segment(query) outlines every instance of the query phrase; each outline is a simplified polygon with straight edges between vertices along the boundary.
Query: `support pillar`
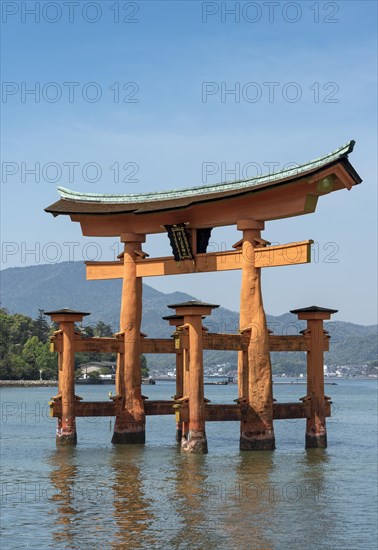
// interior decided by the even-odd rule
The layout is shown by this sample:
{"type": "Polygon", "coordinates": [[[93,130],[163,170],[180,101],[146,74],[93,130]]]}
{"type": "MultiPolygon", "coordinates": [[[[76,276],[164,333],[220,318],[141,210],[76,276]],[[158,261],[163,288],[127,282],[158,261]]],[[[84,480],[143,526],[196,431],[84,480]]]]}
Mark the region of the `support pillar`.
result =
{"type": "Polygon", "coordinates": [[[272,374],[269,344],[269,336],[263,304],[261,288],[261,269],[255,267],[255,247],[261,247],[264,242],[261,238],[261,231],[264,227],[264,222],[248,219],[237,221],[237,228],[243,232],[242,251],[242,273],[240,315],[240,332],[250,331],[250,340],[248,350],[248,360],[240,353],[238,369],[240,378],[239,385],[239,398],[247,398],[248,405],[246,414],[241,423],[240,450],[271,450],[275,448],[275,441],[273,425],[273,407],[272,374]],[[241,391],[248,394],[240,395],[241,391]],[[248,372],[244,373],[247,366],[248,372]]]}
{"type": "MultiPolygon", "coordinates": [[[[189,349],[183,349],[183,396],[189,396],[190,390],[190,354],[189,349]]],[[[183,440],[188,440],[189,428],[189,422],[182,422],[182,436],[180,442],[181,444],[183,440]]],[[[186,331],[187,333],[187,329],[183,329],[186,331]]]]}
{"type": "Polygon", "coordinates": [[[112,443],[119,444],[145,443],[145,418],[144,405],[141,390],[141,373],[140,358],[141,354],[140,339],[142,308],[142,279],[136,276],[136,260],[141,251],[141,243],[145,241],[145,236],[132,233],[121,234],[121,239],[124,243],[123,262],[123,281],[120,320],[120,331],[124,333],[124,341],[125,345],[123,357],[119,354],[117,364],[119,371],[117,375],[117,392],[122,398],[122,412],[116,418],[112,443]]]}
{"type": "Polygon", "coordinates": [[[337,313],[338,310],[323,308],[316,306],[311,307],[293,310],[290,312],[297,315],[299,320],[307,320],[307,328],[304,333],[308,335],[310,342],[310,349],[307,353],[307,395],[304,399],[310,402],[310,416],[306,422],[305,448],[327,448],[326,413],[325,407],[327,399],[324,392],[324,329],[323,322],[330,319],[332,314],[337,313]]]}
{"type": "MultiPolygon", "coordinates": [[[[124,385],[125,387],[124,380],[124,346],[122,346],[122,351],[117,353],[116,364],[116,375],[115,380],[116,396],[120,397],[124,395],[124,385]]],[[[115,335],[118,340],[123,341],[124,339],[124,333],[120,332],[115,335]]]]}
{"type": "Polygon", "coordinates": [[[202,316],[211,314],[212,309],[220,306],[208,304],[194,300],[183,303],[170,305],[168,307],[176,309],[176,314],[184,317],[184,326],[188,328],[189,342],[189,367],[188,386],[189,408],[189,421],[188,432],[183,434],[181,445],[182,451],[199,454],[204,454],[208,452],[205,425],[205,409],[204,386],[203,363],[203,345],[202,316]]]}
{"type": "MultiPolygon", "coordinates": [[[[238,351],[238,372],[237,376],[238,384],[238,400],[236,401],[242,402],[248,399],[248,350],[238,351]]],[[[248,327],[248,329],[242,330],[241,333],[250,336],[251,331],[248,327]]]]}
{"type": "MultiPolygon", "coordinates": [[[[184,396],[184,350],[178,346],[177,348],[175,344],[176,364],[176,389],[174,399],[178,399],[184,396]]],[[[183,316],[173,315],[163,317],[163,319],[169,321],[170,325],[176,328],[174,335],[179,334],[177,330],[179,326],[183,324],[184,320],[183,316]]],[[[183,433],[182,424],[179,420],[176,424],[176,441],[181,442],[183,433]]],[[[179,339],[174,338],[176,343],[176,340],[179,344],[179,339]]]]}
{"type": "Polygon", "coordinates": [[[58,420],[56,435],[56,445],[76,445],[77,441],[75,414],[75,402],[78,398],[75,395],[74,373],[75,369],[74,357],[75,351],[75,342],[74,323],[82,321],[83,317],[90,314],[73,310],[65,309],[48,312],[44,313],[51,317],[52,321],[59,323],[59,328],[62,332],[62,351],[59,355],[58,386],[58,397],[62,402],[62,415],[58,420]]]}

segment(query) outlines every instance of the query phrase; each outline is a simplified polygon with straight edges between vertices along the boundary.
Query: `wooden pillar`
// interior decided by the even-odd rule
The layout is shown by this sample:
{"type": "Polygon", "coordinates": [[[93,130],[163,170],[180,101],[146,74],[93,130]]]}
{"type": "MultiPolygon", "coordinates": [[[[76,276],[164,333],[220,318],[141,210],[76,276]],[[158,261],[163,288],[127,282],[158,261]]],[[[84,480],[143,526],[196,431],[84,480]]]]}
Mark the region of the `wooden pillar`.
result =
{"type": "Polygon", "coordinates": [[[190,357],[189,378],[189,426],[188,443],[183,448],[190,450],[200,445],[202,452],[207,452],[207,443],[205,429],[205,414],[203,362],[202,323],[201,316],[195,315],[186,316],[185,320],[188,324],[190,357]]]}
{"type": "MultiPolygon", "coordinates": [[[[184,397],[184,350],[180,346],[175,344],[176,366],[176,389],[174,399],[178,399],[184,397]]],[[[169,321],[170,325],[175,327],[176,329],[174,336],[179,334],[177,330],[179,326],[183,324],[184,320],[183,316],[173,315],[163,317],[163,319],[169,321]]],[[[176,441],[181,443],[182,435],[182,422],[178,421],[176,424],[176,441]]],[[[175,337],[175,342],[177,341],[179,345],[179,339],[175,337]]]]}
{"type": "Polygon", "coordinates": [[[275,441],[273,425],[273,407],[272,374],[269,345],[269,336],[263,304],[261,288],[261,269],[255,267],[255,248],[262,245],[261,232],[264,227],[264,222],[249,219],[237,221],[237,228],[243,231],[242,258],[242,274],[240,312],[240,328],[242,332],[250,330],[250,341],[248,349],[248,361],[239,353],[239,377],[242,372],[239,393],[247,391],[247,395],[239,395],[239,399],[246,396],[248,404],[247,412],[241,423],[240,450],[271,450],[275,448],[275,441]],[[248,373],[244,372],[248,365],[248,373]]]}
{"type": "Polygon", "coordinates": [[[123,281],[120,320],[120,331],[124,333],[124,354],[119,354],[117,367],[120,371],[117,377],[118,386],[117,393],[123,397],[122,412],[116,418],[112,443],[122,444],[145,443],[145,418],[144,405],[141,390],[141,370],[140,359],[141,355],[140,336],[142,309],[142,279],[136,276],[136,260],[141,249],[141,243],[145,241],[145,236],[132,233],[121,234],[121,239],[124,243],[123,262],[123,281]]]}
{"type": "MultiPolygon", "coordinates": [[[[62,375],[63,360],[63,356],[62,352],[58,352],[58,395],[61,395],[61,391],[62,375]]],[[[62,338],[62,343],[63,341],[63,336],[62,338]]]]}
{"type": "MultiPolygon", "coordinates": [[[[248,350],[238,351],[238,372],[237,376],[238,384],[238,401],[245,401],[245,399],[248,399],[248,350]]],[[[242,331],[242,334],[250,336],[250,328],[242,331]]]]}
{"type": "Polygon", "coordinates": [[[62,332],[62,351],[59,355],[58,388],[58,395],[62,402],[62,415],[58,420],[56,435],[56,441],[57,445],[75,445],[77,442],[77,438],[75,416],[75,402],[78,398],[75,395],[75,371],[74,355],[75,353],[75,342],[74,323],[82,321],[83,317],[90,314],[73,310],[65,309],[48,312],[44,313],[51,317],[52,321],[59,323],[59,328],[62,332]]]}
{"type": "MultiPolygon", "coordinates": [[[[116,362],[116,373],[115,382],[116,392],[116,396],[124,396],[124,386],[125,388],[124,379],[124,346],[123,344],[122,351],[118,352],[116,362]]],[[[120,332],[115,335],[118,340],[123,340],[124,345],[124,333],[120,332]]]]}
{"type": "MultiPolygon", "coordinates": [[[[184,374],[183,369],[184,365],[183,360],[183,350],[176,350],[176,388],[175,399],[183,397],[184,385],[184,374]]],[[[181,443],[183,430],[182,429],[182,421],[178,421],[176,424],[176,441],[181,443]]]]}
{"type": "MultiPolygon", "coordinates": [[[[190,388],[189,390],[190,374],[190,356],[189,349],[183,349],[183,396],[189,396],[190,388]]],[[[182,436],[180,442],[181,444],[184,439],[185,441],[188,439],[189,429],[189,422],[182,422],[182,436]]],[[[187,332],[187,329],[184,330],[187,332]]]]}
{"type": "Polygon", "coordinates": [[[305,332],[308,336],[310,340],[310,349],[307,353],[307,395],[305,400],[310,402],[310,416],[306,422],[305,448],[327,448],[326,417],[326,403],[327,399],[324,392],[324,331],[323,322],[330,319],[332,314],[337,313],[338,310],[323,308],[316,306],[309,307],[290,311],[297,315],[299,320],[307,320],[307,328],[305,332]]]}
{"type": "Polygon", "coordinates": [[[62,406],[61,429],[57,431],[57,436],[56,438],[57,444],[76,444],[77,440],[75,417],[74,411],[75,399],[74,376],[74,321],[60,322],[60,328],[62,331],[63,341],[61,381],[60,388],[62,399],[62,406]]]}
{"type": "Polygon", "coordinates": [[[184,303],[169,305],[168,307],[176,309],[176,314],[184,317],[184,326],[188,327],[189,345],[189,371],[188,384],[188,388],[189,406],[189,421],[188,432],[183,434],[181,445],[181,449],[187,452],[201,454],[207,453],[207,441],[205,427],[205,409],[204,386],[203,363],[203,345],[202,316],[211,314],[212,309],[219,306],[211,304],[206,304],[202,302],[193,300],[184,303]]]}

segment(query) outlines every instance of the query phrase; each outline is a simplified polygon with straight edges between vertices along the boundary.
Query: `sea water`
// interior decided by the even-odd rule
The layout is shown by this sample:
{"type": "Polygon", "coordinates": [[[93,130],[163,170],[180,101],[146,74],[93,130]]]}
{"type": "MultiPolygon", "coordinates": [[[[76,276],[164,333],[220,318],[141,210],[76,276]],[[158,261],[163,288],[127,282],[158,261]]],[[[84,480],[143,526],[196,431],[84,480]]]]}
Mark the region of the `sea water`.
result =
{"type": "MultiPolygon", "coordinates": [[[[78,444],[75,448],[55,448],[56,419],[49,417],[48,399],[56,393],[56,388],[6,388],[1,390],[2,438],[1,450],[2,524],[1,549],[111,548],[180,549],[308,549],[372,550],[377,548],[377,382],[372,380],[339,380],[336,385],[326,387],[326,394],[332,397],[332,417],[327,420],[328,449],[304,449],[305,420],[275,420],[276,451],[239,452],[239,422],[209,422],[206,427],[209,453],[203,456],[182,454],[175,440],[175,416],[147,417],[146,445],[116,446],[111,444],[114,422],[111,418],[77,418],[78,444]]],[[[205,395],[213,403],[232,403],[237,396],[236,385],[205,386],[205,395]]],[[[296,401],[306,393],[306,386],[294,384],[274,384],[274,395],[278,402],[296,401]]],[[[88,400],[108,400],[108,392],[115,389],[109,385],[76,387],[76,393],[88,400]]],[[[175,387],[172,382],[159,382],[154,386],[143,386],[143,393],[152,399],[167,399],[173,395],[175,387]]]]}

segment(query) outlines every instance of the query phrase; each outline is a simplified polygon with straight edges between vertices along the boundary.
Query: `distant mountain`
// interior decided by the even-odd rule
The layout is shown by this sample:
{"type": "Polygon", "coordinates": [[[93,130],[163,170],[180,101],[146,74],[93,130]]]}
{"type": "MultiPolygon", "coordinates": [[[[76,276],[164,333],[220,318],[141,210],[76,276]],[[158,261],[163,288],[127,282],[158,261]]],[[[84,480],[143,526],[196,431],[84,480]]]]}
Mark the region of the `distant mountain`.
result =
{"type": "MultiPolygon", "coordinates": [[[[87,281],[85,275],[85,265],[80,262],[65,262],[6,269],[1,271],[1,307],[5,308],[11,313],[20,313],[35,318],[39,309],[49,310],[65,307],[91,312],[90,316],[85,320],[85,324],[96,323],[101,320],[112,326],[115,332],[118,330],[121,290],[122,284],[120,280],[98,281],[87,281]]],[[[331,342],[331,351],[326,354],[325,362],[329,364],[361,364],[377,359],[377,326],[363,326],[351,323],[337,321],[326,323],[326,328],[332,337],[331,342]]],[[[172,329],[162,317],[171,314],[172,310],[167,308],[168,304],[194,299],[190,295],[181,292],[163,293],[143,284],[143,315],[142,330],[151,337],[167,337],[172,333],[172,329]]],[[[203,323],[213,332],[237,333],[239,318],[238,313],[219,307],[203,323]]],[[[296,334],[305,327],[305,322],[299,322],[294,314],[287,313],[280,316],[267,316],[268,324],[275,334],[296,334]]],[[[206,352],[206,359],[210,364],[236,363],[236,352],[206,352]]],[[[273,354],[274,361],[280,364],[286,361],[304,364],[304,355],[299,353],[289,354],[273,354]]],[[[157,367],[173,367],[174,359],[169,356],[153,356],[150,361],[157,367]]]]}
{"type": "MultiPolygon", "coordinates": [[[[22,313],[34,318],[38,313],[39,309],[49,310],[65,307],[90,312],[90,316],[85,319],[85,324],[96,323],[101,320],[113,327],[114,331],[118,331],[122,284],[121,280],[97,281],[86,281],[85,266],[82,262],[64,262],[60,263],[6,269],[0,272],[1,278],[1,306],[7,309],[11,313],[22,313]]],[[[180,292],[165,294],[158,291],[147,285],[143,285],[143,321],[142,330],[150,336],[161,337],[169,336],[173,330],[161,317],[174,313],[166,305],[192,299],[190,295],[180,292]]],[[[211,317],[211,330],[232,332],[238,329],[238,314],[220,307],[211,317]]]]}

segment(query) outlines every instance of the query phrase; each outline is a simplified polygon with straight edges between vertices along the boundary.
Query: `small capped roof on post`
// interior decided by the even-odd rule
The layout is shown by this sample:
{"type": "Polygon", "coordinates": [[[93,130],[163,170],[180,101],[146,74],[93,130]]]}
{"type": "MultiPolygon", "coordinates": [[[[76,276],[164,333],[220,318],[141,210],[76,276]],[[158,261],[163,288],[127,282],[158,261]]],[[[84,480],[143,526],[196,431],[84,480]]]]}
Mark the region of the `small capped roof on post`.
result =
{"type": "Polygon", "coordinates": [[[192,307],[205,308],[209,308],[214,309],[220,307],[219,305],[212,304],[203,302],[198,300],[188,300],[190,301],[174,304],[168,305],[169,308],[174,309],[182,307],[192,307]]]}
{"type": "MultiPolygon", "coordinates": [[[[162,317],[162,319],[168,321],[172,322],[177,321],[182,322],[184,318],[184,316],[182,313],[181,315],[173,314],[174,315],[170,315],[162,317]]],[[[206,316],[201,317],[204,319],[206,316]]]]}
{"type": "Polygon", "coordinates": [[[71,309],[69,308],[62,308],[62,309],[50,311],[48,312],[44,312],[44,315],[51,316],[61,315],[74,316],[78,316],[82,317],[90,315],[90,313],[71,309]]]}
{"type": "MultiPolygon", "coordinates": [[[[183,319],[183,315],[178,315],[172,314],[174,315],[163,316],[162,319],[165,320],[169,321],[172,320],[179,320],[183,319]]],[[[169,305],[168,307],[170,307],[169,305]]]]}
{"type": "Polygon", "coordinates": [[[316,312],[333,314],[338,312],[338,310],[328,308],[324,308],[319,306],[310,306],[308,307],[291,310],[289,311],[294,314],[316,312]]]}

